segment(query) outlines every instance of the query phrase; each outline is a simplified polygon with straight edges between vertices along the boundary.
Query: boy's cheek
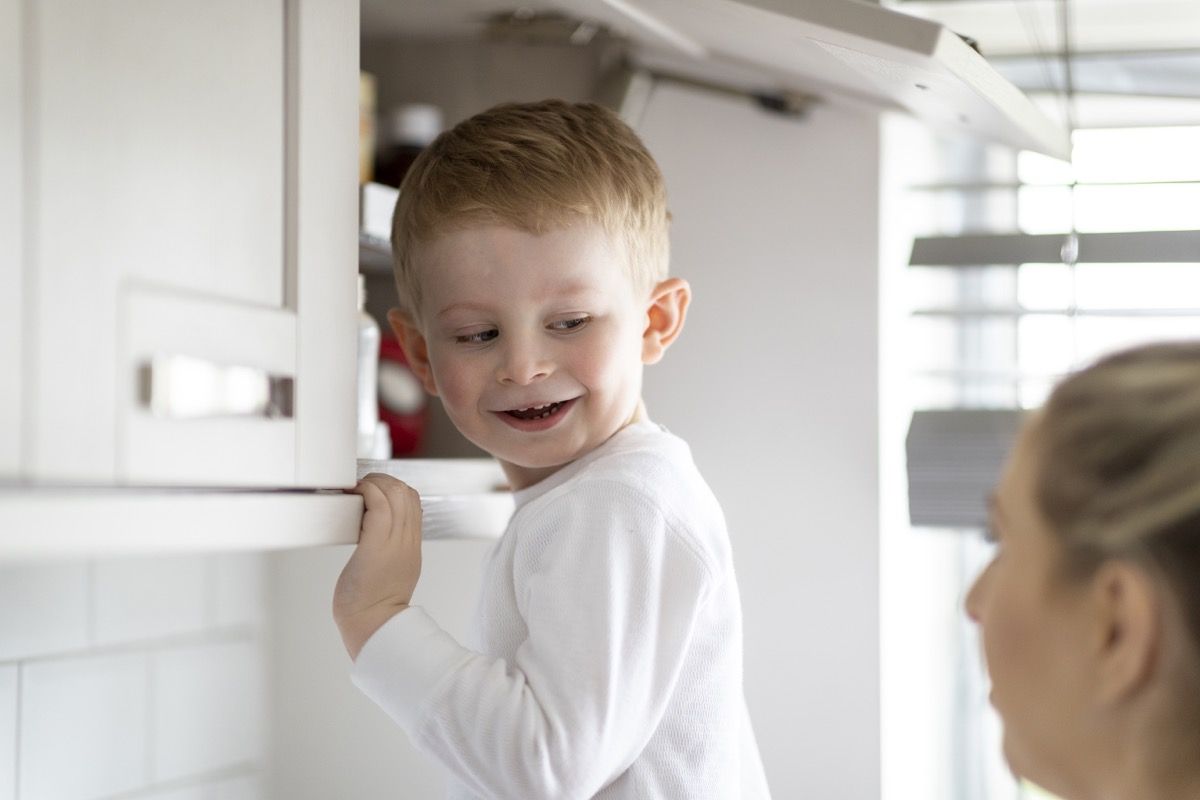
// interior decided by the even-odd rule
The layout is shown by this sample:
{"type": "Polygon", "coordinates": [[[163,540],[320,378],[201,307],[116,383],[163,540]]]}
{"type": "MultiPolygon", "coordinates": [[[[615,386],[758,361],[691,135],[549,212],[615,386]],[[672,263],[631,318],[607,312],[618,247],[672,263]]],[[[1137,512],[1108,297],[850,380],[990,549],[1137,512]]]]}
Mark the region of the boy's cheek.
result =
{"type": "Polygon", "coordinates": [[[428,352],[430,375],[436,387],[438,395],[444,398],[448,390],[455,384],[458,377],[462,372],[462,367],[456,361],[452,354],[448,353],[441,347],[436,348],[431,347],[428,352]]]}
{"type": "Polygon", "coordinates": [[[432,373],[437,395],[442,399],[443,404],[449,410],[459,407],[470,400],[471,392],[470,388],[471,382],[460,369],[456,369],[453,364],[440,363],[432,365],[432,373]]]}

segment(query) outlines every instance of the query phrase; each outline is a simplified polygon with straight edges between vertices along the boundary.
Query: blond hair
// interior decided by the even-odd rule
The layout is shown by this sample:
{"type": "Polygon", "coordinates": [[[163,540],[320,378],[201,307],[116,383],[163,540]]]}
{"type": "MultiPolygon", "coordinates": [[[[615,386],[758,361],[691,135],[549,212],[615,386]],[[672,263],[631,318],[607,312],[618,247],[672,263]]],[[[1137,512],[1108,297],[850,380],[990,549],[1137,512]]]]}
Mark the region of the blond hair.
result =
{"type": "Polygon", "coordinates": [[[656,163],[633,130],[611,111],[596,104],[548,100],[536,103],[499,105],[473,116],[440,135],[415,161],[402,182],[393,220],[392,237],[395,276],[402,309],[415,317],[420,311],[421,287],[413,257],[419,245],[451,231],[474,225],[500,224],[536,234],[580,223],[596,224],[623,244],[629,276],[639,288],[648,289],[667,276],[669,253],[665,182],[656,163]]]}
{"type": "Polygon", "coordinates": [[[1067,567],[1083,575],[1108,557],[1133,557],[1150,565],[1163,578],[1185,616],[1194,644],[1200,648],[1200,341],[1148,345],[1111,355],[1065,380],[1053,392],[1039,416],[1035,440],[1039,454],[1035,493],[1039,509],[1064,543],[1067,567]]]}

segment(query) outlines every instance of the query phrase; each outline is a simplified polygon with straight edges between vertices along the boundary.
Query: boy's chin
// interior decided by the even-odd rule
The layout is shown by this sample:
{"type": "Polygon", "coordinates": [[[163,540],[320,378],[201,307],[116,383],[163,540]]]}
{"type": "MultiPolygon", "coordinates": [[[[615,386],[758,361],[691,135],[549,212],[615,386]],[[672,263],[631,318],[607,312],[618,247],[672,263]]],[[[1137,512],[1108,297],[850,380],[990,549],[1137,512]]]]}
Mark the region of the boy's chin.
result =
{"type": "Polygon", "coordinates": [[[540,469],[547,469],[564,466],[577,458],[579,454],[566,455],[561,453],[551,454],[546,454],[540,457],[535,454],[523,453],[508,454],[498,453],[493,453],[494,457],[501,462],[525,469],[535,470],[540,469]]]}

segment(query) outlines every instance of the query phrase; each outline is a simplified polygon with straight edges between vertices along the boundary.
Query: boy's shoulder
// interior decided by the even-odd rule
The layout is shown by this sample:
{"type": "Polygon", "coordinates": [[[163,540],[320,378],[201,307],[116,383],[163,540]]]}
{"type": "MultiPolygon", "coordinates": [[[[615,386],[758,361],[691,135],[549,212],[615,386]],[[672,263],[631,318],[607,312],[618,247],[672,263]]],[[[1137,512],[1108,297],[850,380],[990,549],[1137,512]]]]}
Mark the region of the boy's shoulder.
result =
{"type": "Polygon", "coordinates": [[[585,496],[600,495],[634,498],[662,515],[672,527],[708,539],[715,536],[718,540],[726,537],[724,519],[718,502],[694,462],[690,448],[685,441],[658,424],[646,421],[632,424],[567,468],[568,473],[560,483],[544,495],[545,501],[572,500],[585,496]],[[621,488],[618,493],[596,491],[604,484],[621,488]]]}
{"type": "Polygon", "coordinates": [[[692,458],[691,451],[685,441],[658,424],[645,421],[627,426],[583,458],[574,477],[575,481],[606,480],[628,482],[637,488],[647,488],[676,481],[687,483],[703,480],[692,458]]]}

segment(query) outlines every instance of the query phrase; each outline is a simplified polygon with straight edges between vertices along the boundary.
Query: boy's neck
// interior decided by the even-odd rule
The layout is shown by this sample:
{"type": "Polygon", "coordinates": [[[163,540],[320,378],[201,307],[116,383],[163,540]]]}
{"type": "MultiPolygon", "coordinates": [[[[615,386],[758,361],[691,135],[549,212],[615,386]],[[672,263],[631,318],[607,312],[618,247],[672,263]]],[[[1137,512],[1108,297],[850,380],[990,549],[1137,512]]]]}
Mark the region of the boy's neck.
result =
{"type": "MultiPolygon", "coordinates": [[[[546,467],[525,467],[498,459],[512,490],[517,491],[527,488],[551,476],[574,461],[546,467]]],[[[614,431],[613,435],[631,424],[642,421],[648,418],[643,399],[639,399],[637,405],[627,420],[614,431]]]]}

